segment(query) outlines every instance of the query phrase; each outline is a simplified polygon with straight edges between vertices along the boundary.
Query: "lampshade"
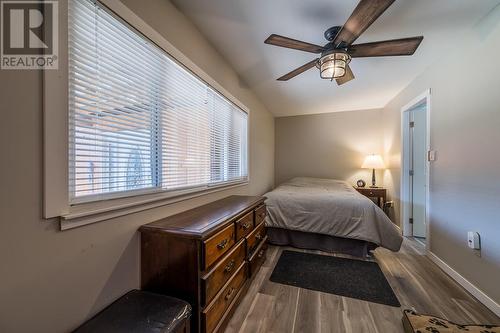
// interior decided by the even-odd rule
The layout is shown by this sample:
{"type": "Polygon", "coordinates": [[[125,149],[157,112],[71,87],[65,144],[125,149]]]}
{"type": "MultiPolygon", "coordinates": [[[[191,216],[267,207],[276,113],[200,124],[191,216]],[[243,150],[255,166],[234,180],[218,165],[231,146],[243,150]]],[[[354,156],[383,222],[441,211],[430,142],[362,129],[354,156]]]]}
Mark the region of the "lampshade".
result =
{"type": "Polygon", "coordinates": [[[346,71],[346,65],[351,61],[351,56],[341,50],[335,50],[335,52],[323,55],[319,60],[318,65],[320,70],[320,74],[321,78],[326,79],[334,79],[339,78],[345,75],[346,71]]]}
{"type": "Polygon", "coordinates": [[[381,169],[385,168],[384,163],[381,156],[376,154],[371,154],[373,155],[368,155],[365,159],[362,165],[362,168],[373,169],[381,169]]]}

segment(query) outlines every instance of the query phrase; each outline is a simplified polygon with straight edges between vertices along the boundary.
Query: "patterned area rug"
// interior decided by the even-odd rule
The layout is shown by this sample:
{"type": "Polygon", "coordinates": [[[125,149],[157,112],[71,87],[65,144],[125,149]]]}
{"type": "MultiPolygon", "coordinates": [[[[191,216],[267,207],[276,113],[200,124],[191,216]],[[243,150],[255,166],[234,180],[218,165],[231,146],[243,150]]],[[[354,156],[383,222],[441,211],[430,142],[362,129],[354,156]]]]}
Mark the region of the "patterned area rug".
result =
{"type": "Polygon", "coordinates": [[[424,315],[418,314],[414,311],[410,310],[404,310],[403,321],[403,325],[406,333],[466,333],[464,332],[473,333],[500,333],[500,327],[491,325],[459,325],[441,318],[428,315],[424,315]]]}

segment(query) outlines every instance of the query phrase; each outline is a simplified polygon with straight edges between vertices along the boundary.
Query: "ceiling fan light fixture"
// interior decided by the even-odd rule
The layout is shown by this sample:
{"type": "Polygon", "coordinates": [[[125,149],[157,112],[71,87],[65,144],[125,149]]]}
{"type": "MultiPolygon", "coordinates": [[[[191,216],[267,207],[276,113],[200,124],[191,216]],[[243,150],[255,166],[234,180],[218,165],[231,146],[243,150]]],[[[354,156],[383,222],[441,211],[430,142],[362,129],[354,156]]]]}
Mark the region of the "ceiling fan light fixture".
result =
{"type": "Polygon", "coordinates": [[[331,80],[339,78],[344,76],[346,72],[346,66],[351,62],[351,56],[343,50],[335,50],[323,55],[318,61],[318,67],[320,70],[320,75],[322,79],[327,79],[331,80]]]}
{"type": "Polygon", "coordinates": [[[318,68],[322,79],[334,80],[340,86],[356,78],[349,65],[351,58],[395,56],[409,56],[414,54],[424,37],[420,36],[356,44],[352,45],[360,36],[366,30],[396,1],[394,0],[360,0],[346,22],[342,25],[332,27],[326,30],[324,35],[328,43],[322,46],[275,34],[269,36],[264,43],[281,47],[308,52],[321,55],[307,63],[278,78],[277,81],[287,81],[309,70],[314,67],[318,68]]]}

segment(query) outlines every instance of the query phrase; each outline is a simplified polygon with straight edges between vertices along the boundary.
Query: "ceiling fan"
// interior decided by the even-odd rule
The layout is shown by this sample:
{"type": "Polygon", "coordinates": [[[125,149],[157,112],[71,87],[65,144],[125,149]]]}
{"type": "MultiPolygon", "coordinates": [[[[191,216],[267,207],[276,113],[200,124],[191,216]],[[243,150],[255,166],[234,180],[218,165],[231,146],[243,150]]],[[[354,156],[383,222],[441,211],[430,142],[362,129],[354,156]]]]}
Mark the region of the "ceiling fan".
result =
{"type": "Polygon", "coordinates": [[[396,0],[361,0],[349,18],[343,26],[335,26],[325,31],[324,36],[329,41],[326,45],[321,46],[274,34],[270,35],[264,42],[267,44],[319,54],[319,57],[276,79],[280,81],[286,81],[314,67],[319,68],[321,78],[325,79],[336,80],[337,84],[341,85],[355,78],[349,66],[351,58],[413,55],[423,39],[423,36],[357,44],[352,43],[396,0]]]}

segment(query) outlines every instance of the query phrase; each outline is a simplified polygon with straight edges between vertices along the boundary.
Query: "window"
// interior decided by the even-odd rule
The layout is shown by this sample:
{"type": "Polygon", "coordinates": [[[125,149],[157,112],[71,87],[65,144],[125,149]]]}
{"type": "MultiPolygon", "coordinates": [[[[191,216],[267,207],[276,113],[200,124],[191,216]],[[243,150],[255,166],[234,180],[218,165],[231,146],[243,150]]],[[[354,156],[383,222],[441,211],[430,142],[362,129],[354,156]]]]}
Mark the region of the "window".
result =
{"type": "Polygon", "coordinates": [[[69,5],[68,24],[69,48],[69,198],[71,203],[77,203],[156,192],[169,191],[199,190],[211,187],[248,181],[248,144],[247,139],[248,115],[215,89],[174,60],[162,49],[110,12],[98,2],[86,0],[70,0],[69,5]]]}

